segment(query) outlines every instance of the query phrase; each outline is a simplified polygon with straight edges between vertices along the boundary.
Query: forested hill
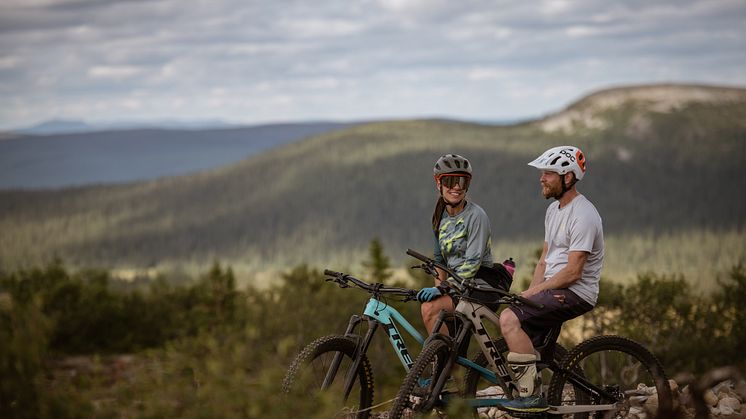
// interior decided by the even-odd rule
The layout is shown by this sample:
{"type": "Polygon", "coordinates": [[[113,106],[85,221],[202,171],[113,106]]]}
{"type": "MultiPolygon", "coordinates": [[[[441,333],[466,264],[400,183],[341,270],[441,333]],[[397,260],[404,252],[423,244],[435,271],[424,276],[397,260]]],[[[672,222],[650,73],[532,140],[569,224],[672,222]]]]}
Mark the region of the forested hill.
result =
{"type": "Polygon", "coordinates": [[[149,128],[115,129],[90,131],[92,128],[80,123],[51,122],[29,131],[43,133],[50,128],[90,129],[84,132],[43,135],[0,134],[0,189],[56,188],[106,183],[143,181],[165,176],[183,175],[232,163],[265,150],[333,130],[350,127],[354,123],[310,122],[199,129],[149,128]]]}
{"type": "Polygon", "coordinates": [[[150,182],[38,192],[0,192],[0,266],[13,266],[45,260],[55,254],[75,264],[148,266],[170,261],[248,260],[270,264],[308,262],[319,265],[334,257],[355,255],[364,250],[372,237],[378,236],[397,255],[407,247],[430,249],[429,219],[436,196],[431,172],[433,162],[445,152],[461,153],[472,160],[475,172],[469,198],[484,207],[491,219],[495,243],[542,238],[544,209],[548,203],[539,194],[538,173],[525,164],[549,146],[574,143],[587,153],[588,173],[578,188],[595,203],[603,217],[606,235],[697,230],[743,232],[746,210],[744,164],[746,160],[746,89],[699,86],[658,85],[612,89],[592,94],[560,112],[537,121],[511,126],[489,126],[442,120],[421,120],[372,123],[330,133],[269,151],[227,167],[190,176],[167,178],[150,182]]]}

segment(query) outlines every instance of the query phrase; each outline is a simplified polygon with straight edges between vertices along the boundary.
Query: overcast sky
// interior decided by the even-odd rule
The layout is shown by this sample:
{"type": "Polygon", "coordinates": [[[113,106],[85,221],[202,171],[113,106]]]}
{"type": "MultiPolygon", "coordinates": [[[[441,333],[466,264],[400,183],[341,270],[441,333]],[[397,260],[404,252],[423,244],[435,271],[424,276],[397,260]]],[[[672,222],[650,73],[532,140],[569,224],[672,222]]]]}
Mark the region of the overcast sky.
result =
{"type": "Polygon", "coordinates": [[[523,1],[509,0],[316,0],[310,1],[254,0],[0,0],[0,129],[17,128],[49,119],[79,119],[91,122],[217,119],[242,123],[306,120],[344,120],[438,116],[482,120],[532,117],[555,111],[590,91],[610,86],[657,82],[687,82],[746,86],[746,0],[523,1]]]}

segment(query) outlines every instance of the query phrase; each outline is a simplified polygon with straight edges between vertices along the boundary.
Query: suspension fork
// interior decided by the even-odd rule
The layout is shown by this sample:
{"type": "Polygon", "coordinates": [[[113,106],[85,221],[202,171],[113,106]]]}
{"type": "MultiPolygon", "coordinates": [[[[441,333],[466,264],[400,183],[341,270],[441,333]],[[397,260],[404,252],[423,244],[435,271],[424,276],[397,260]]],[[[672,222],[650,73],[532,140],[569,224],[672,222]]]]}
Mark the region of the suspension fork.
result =
{"type": "Polygon", "coordinates": [[[471,322],[464,322],[461,318],[450,313],[446,313],[442,312],[436,323],[437,331],[446,316],[451,316],[461,320],[461,326],[455,339],[448,339],[446,342],[450,345],[449,358],[443,366],[443,372],[439,374],[438,380],[435,383],[424,406],[424,411],[428,411],[432,409],[439,399],[441,393],[444,388],[459,355],[459,349],[463,341],[469,338],[472,326],[471,322]]]}
{"type": "MultiPolygon", "coordinates": [[[[334,357],[327,372],[321,387],[322,390],[326,390],[331,384],[336,376],[343,357],[342,352],[337,352],[334,357]]],[[[344,336],[354,338],[358,344],[358,348],[355,349],[354,357],[356,358],[359,351],[359,336],[353,333],[354,330],[361,321],[361,317],[358,315],[352,315],[348,323],[344,336]]]]}
{"type": "Polygon", "coordinates": [[[347,401],[352,389],[356,377],[356,373],[362,361],[362,356],[366,354],[371,341],[380,323],[375,319],[366,316],[368,324],[368,329],[363,339],[359,342],[355,352],[352,364],[345,377],[344,394],[344,400],[347,401]]]}

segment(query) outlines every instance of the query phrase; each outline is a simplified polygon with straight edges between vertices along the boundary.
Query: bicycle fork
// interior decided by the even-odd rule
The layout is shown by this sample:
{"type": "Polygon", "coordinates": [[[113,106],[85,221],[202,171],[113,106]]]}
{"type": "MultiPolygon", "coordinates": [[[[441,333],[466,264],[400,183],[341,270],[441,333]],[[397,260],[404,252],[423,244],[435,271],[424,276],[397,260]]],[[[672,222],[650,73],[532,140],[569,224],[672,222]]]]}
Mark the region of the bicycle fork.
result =
{"type": "MultiPolygon", "coordinates": [[[[442,372],[439,374],[437,382],[435,382],[428,398],[423,406],[423,411],[431,411],[440,398],[441,393],[445,387],[446,383],[450,377],[454,365],[459,357],[459,347],[461,342],[468,338],[468,335],[471,331],[471,324],[466,323],[458,331],[458,336],[454,339],[446,336],[445,342],[449,345],[450,349],[448,358],[442,366],[442,372]]],[[[445,321],[445,317],[449,317],[453,314],[442,312],[432,330],[439,330],[445,321]]]]}
{"type": "MultiPolygon", "coordinates": [[[[351,392],[356,377],[356,373],[360,365],[362,357],[361,355],[366,353],[370,344],[372,337],[377,329],[379,322],[368,317],[368,329],[361,342],[359,335],[353,333],[354,329],[363,321],[359,315],[352,315],[345,332],[345,336],[350,337],[356,340],[357,344],[350,367],[345,376],[344,387],[344,400],[347,400],[351,392]]],[[[322,390],[326,390],[334,380],[337,375],[343,356],[344,355],[340,352],[335,355],[325,377],[324,381],[322,385],[322,390]]]]}

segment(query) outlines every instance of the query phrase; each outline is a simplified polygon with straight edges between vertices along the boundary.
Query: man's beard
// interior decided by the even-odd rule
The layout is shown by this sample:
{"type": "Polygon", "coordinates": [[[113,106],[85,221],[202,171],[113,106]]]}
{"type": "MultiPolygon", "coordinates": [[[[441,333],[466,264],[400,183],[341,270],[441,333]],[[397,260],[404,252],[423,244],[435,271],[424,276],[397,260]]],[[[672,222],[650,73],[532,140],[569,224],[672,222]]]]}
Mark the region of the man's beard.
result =
{"type": "Polygon", "coordinates": [[[561,186],[554,187],[550,186],[543,186],[542,189],[542,193],[545,198],[546,199],[550,199],[552,198],[559,199],[563,194],[561,186]]]}

